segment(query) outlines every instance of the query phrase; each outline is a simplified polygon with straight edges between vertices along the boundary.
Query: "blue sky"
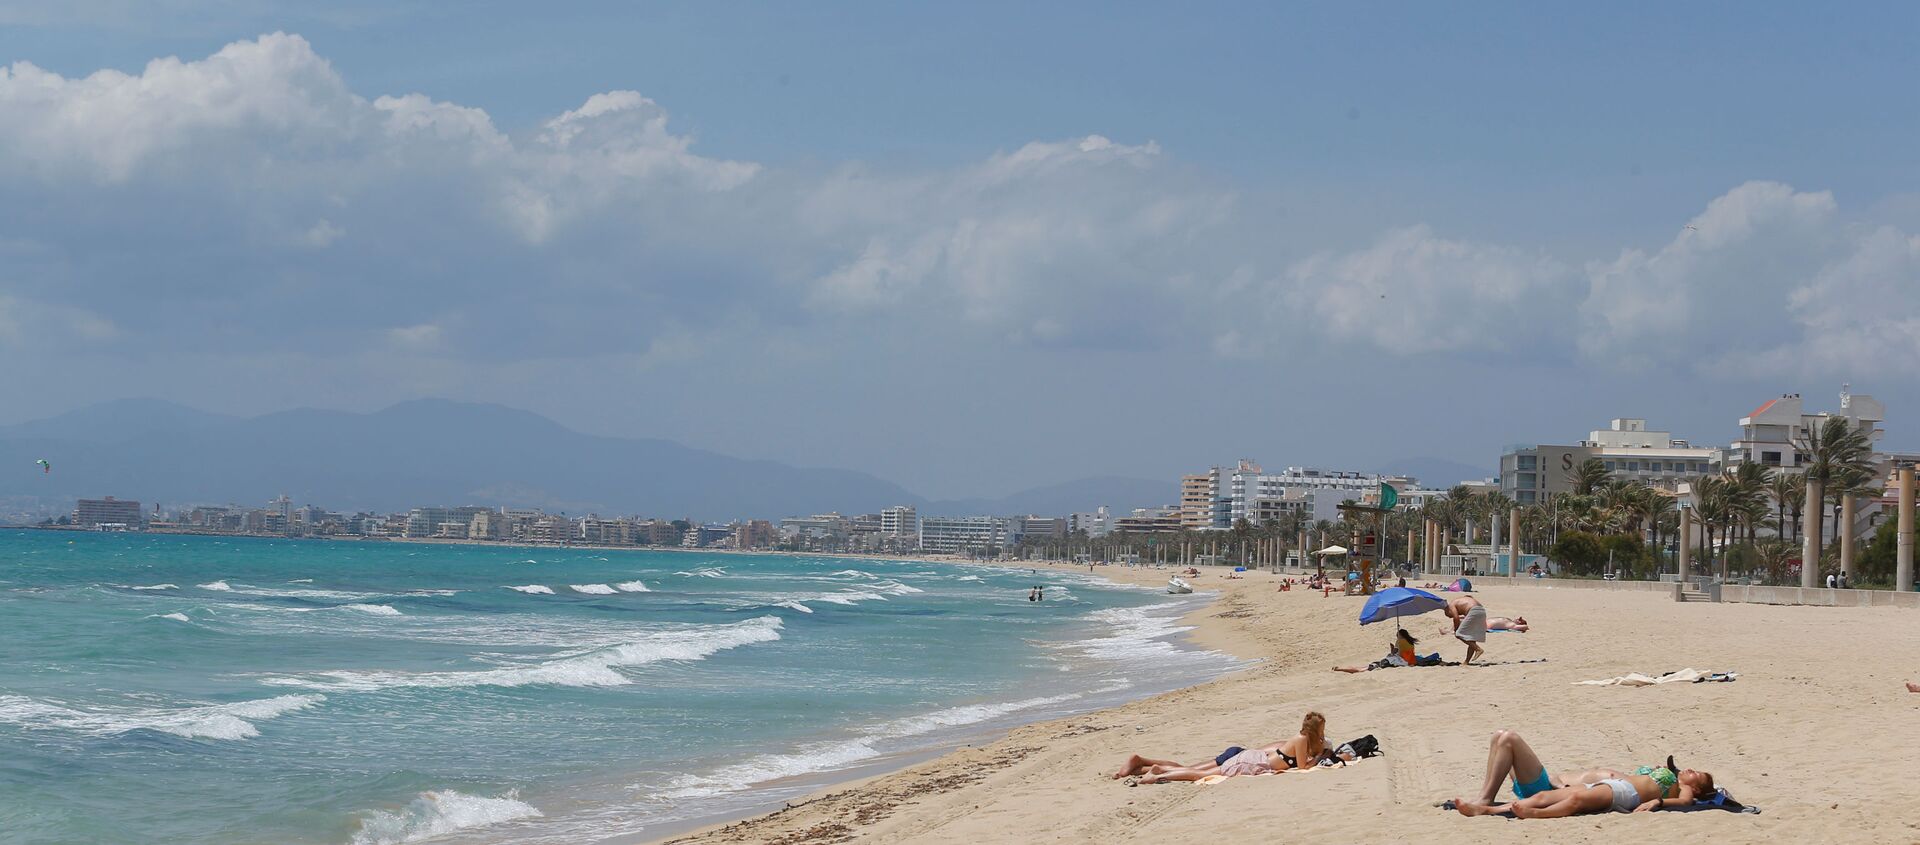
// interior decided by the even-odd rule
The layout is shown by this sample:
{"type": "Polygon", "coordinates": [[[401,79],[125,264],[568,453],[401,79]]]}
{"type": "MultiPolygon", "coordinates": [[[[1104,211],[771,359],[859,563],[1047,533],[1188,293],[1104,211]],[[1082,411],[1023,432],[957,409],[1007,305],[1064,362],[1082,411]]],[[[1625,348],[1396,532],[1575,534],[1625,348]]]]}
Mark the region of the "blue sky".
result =
{"type": "Polygon", "coordinates": [[[121,395],[154,395],[249,414],[302,404],[364,409],[423,394],[506,403],[595,432],[661,436],[734,453],[870,470],[934,496],[989,494],[1093,473],[1163,476],[1235,458],[1366,467],[1417,454],[1488,464],[1504,443],[1571,440],[1613,416],[1646,416],[1700,442],[1728,441],[1740,413],[1785,390],[1826,398],[1844,380],[1887,401],[1897,444],[1920,370],[1920,221],[1915,162],[1918,11],[1902,4],[1807,10],[1785,5],[1508,5],[714,4],[264,4],[0,3],[0,61],[18,63],[0,86],[0,282],[0,341],[14,361],[0,387],[41,401],[5,412],[15,420],[121,395]]]}

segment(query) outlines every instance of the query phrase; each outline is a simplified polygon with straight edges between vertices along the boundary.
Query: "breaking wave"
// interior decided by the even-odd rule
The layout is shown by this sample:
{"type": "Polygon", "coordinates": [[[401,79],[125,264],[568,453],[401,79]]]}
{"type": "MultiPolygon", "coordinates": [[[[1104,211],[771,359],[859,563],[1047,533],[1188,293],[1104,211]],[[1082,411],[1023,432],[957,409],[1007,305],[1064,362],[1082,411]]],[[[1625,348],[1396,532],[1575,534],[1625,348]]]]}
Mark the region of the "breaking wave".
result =
{"type": "Polygon", "coordinates": [[[575,686],[616,686],[631,683],[631,678],[619,669],[666,661],[697,661],[724,650],[780,639],[781,620],[775,616],[766,616],[728,625],[680,627],[649,632],[617,644],[538,663],[469,671],[413,672],[340,670],[264,679],[263,683],[332,691],[370,691],[395,688],[458,688],[484,686],[513,687],[532,685],[575,686]]]}
{"type": "Polygon", "coordinates": [[[350,841],[351,845],[401,845],[439,837],[459,831],[544,815],[536,808],[519,800],[514,792],[495,798],[474,796],[450,790],[424,792],[401,809],[389,811],[369,811],[362,816],[360,826],[350,841]]]}
{"type": "Polygon", "coordinates": [[[114,736],[138,730],[151,730],[183,737],[225,740],[242,740],[260,735],[255,722],[270,720],[284,714],[313,706],[325,701],[325,696],[314,694],[292,694],[257,700],[169,709],[161,708],[104,709],[89,711],[15,695],[0,695],[0,724],[13,724],[32,729],[62,729],[95,736],[114,736]]]}

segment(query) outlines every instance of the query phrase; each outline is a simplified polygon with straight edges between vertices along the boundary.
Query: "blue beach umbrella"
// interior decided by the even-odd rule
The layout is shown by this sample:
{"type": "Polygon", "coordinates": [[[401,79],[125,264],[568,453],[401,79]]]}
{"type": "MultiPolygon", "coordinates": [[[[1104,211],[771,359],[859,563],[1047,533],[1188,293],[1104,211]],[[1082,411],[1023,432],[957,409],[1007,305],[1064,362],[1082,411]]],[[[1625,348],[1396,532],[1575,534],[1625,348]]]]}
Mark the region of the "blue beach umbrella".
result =
{"type": "Polygon", "coordinates": [[[1365,604],[1359,618],[1360,624],[1364,625],[1391,619],[1421,614],[1442,608],[1447,603],[1441,597],[1419,589],[1393,586],[1374,594],[1365,604]]]}

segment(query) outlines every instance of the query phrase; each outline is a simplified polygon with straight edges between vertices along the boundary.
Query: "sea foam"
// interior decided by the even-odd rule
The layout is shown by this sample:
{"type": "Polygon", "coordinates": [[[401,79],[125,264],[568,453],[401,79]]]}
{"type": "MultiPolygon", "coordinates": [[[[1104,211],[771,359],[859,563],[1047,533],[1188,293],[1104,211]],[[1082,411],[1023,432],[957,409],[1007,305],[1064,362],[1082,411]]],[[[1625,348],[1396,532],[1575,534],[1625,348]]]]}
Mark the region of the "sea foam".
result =
{"type": "Polygon", "coordinates": [[[543,816],[539,809],[517,799],[516,792],[493,798],[474,796],[450,790],[424,792],[403,808],[391,811],[369,811],[362,817],[360,827],[350,841],[352,845],[401,845],[439,837],[459,831],[487,826],[515,820],[543,816]]]}
{"type": "Polygon", "coordinates": [[[297,694],[247,701],[169,709],[159,708],[104,709],[89,711],[15,695],[0,695],[0,723],[40,729],[53,728],[97,736],[112,736],[143,729],[152,730],[189,738],[237,740],[259,736],[255,723],[325,702],[325,695],[297,694]]]}
{"type": "Polygon", "coordinates": [[[199,589],[214,591],[232,591],[232,587],[228,583],[223,580],[218,580],[211,582],[197,585],[199,589]]]}
{"type": "Polygon", "coordinates": [[[341,606],[341,609],[352,610],[371,615],[380,616],[402,616],[402,612],[388,605],[372,604],[348,604],[341,606]]]}
{"type": "Polygon", "coordinates": [[[509,586],[506,588],[528,594],[534,594],[553,595],[554,591],[549,587],[542,585],[526,585],[522,586],[509,586]]]}
{"type": "Polygon", "coordinates": [[[516,687],[531,685],[576,686],[616,686],[631,683],[631,678],[619,669],[666,661],[696,661],[727,649],[780,639],[781,620],[775,616],[766,616],[728,625],[679,627],[649,632],[622,643],[540,663],[467,671],[427,672],[357,671],[343,670],[263,679],[264,684],[336,691],[370,691],[395,688],[458,688],[482,686],[516,687]]]}
{"type": "Polygon", "coordinates": [[[613,587],[606,584],[586,584],[584,585],[570,585],[570,589],[583,594],[602,595],[610,595],[617,592],[613,587]]]}
{"type": "Polygon", "coordinates": [[[621,592],[650,592],[650,589],[641,581],[636,580],[615,584],[614,587],[621,592]]]}
{"type": "Polygon", "coordinates": [[[178,585],[168,583],[163,584],[140,586],[133,586],[129,589],[143,591],[174,590],[178,589],[178,585]]]}
{"type": "Polygon", "coordinates": [[[1082,698],[1082,694],[1072,693],[1014,701],[958,706],[872,725],[854,739],[809,744],[789,753],[759,755],[737,764],[722,767],[707,774],[677,776],[661,797],[671,799],[700,798],[743,790],[757,783],[849,767],[887,753],[876,747],[884,743],[923,735],[943,729],[970,726],[1023,711],[1066,703],[1082,698]]]}

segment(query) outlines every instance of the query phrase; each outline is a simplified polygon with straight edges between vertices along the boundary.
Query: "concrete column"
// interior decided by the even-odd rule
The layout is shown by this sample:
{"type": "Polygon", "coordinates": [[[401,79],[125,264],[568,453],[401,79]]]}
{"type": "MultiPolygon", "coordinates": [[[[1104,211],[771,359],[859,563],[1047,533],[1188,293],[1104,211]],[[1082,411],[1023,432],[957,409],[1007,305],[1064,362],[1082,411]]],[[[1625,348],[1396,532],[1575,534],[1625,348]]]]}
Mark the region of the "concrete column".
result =
{"type": "Polygon", "coordinates": [[[1409,527],[1407,532],[1406,543],[1406,554],[1404,560],[1405,563],[1410,564],[1414,563],[1414,553],[1416,548],[1415,537],[1415,531],[1409,527]]]}
{"type": "Polygon", "coordinates": [[[1690,564],[1692,545],[1692,531],[1691,508],[1681,508],[1679,512],[1679,534],[1677,570],[1683,583],[1690,573],[1690,564]]]}
{"type": "Polygon", "coordinates": [[[1916,512],[1916,480],[1915,470],[1912,466],[1900,469],[1900,489],[1897,508],[1897,554],[1895,591],[1912,591],[1914,578],[1915,524],[1916,512]]]}
{"type": "Polygon", "coordinates": [[[1842,495],[1840,521],[1840,570],[1850,584],[1853,579],[1855,539],[1853,527],[1854,497],[1852,493],[1846,493],[1842,495]]]}
{"type": "Polygon", "coordinates": [[[1512,563],[1513,574],[1519,574],[1518,563],[1520,559],[1520,537],[1519,520],[1520,510],[1517,506],[1510,510],[1508,529],[1509,537],[1508,542],[1512,563]]]}
{"type": "Polygon", "coordinates": [[[1803,538],[1801,584],[1802,589],[1812,589],[1822,585],[1821,559],[1824,549],[1822,538],[1824,503],[1823,482],[1808,476],[1805,503],[1802,513],[1802,534],[1803,538]]]}
{"type": "MultiPolygon", "coordinates": [[[[1497,568],[1501,550],[1502,534],[1500,530],[1502,514],[1494,513],[1491,518],[1489,541],[1491,556],[1489,562],[1489,568],[1497,568]]],[[[1513,574],[1509,566],[1509,575],[1513,574]]]]}
{"type": "Polygon", "coordinates": [[[1425,523],[1425,535],[1423,539],[1423,569],[1430,572],[1436,568],[1434,554],[1437,543],[1437,527],[1433,520],[1427,519],[1425,523]]]}

